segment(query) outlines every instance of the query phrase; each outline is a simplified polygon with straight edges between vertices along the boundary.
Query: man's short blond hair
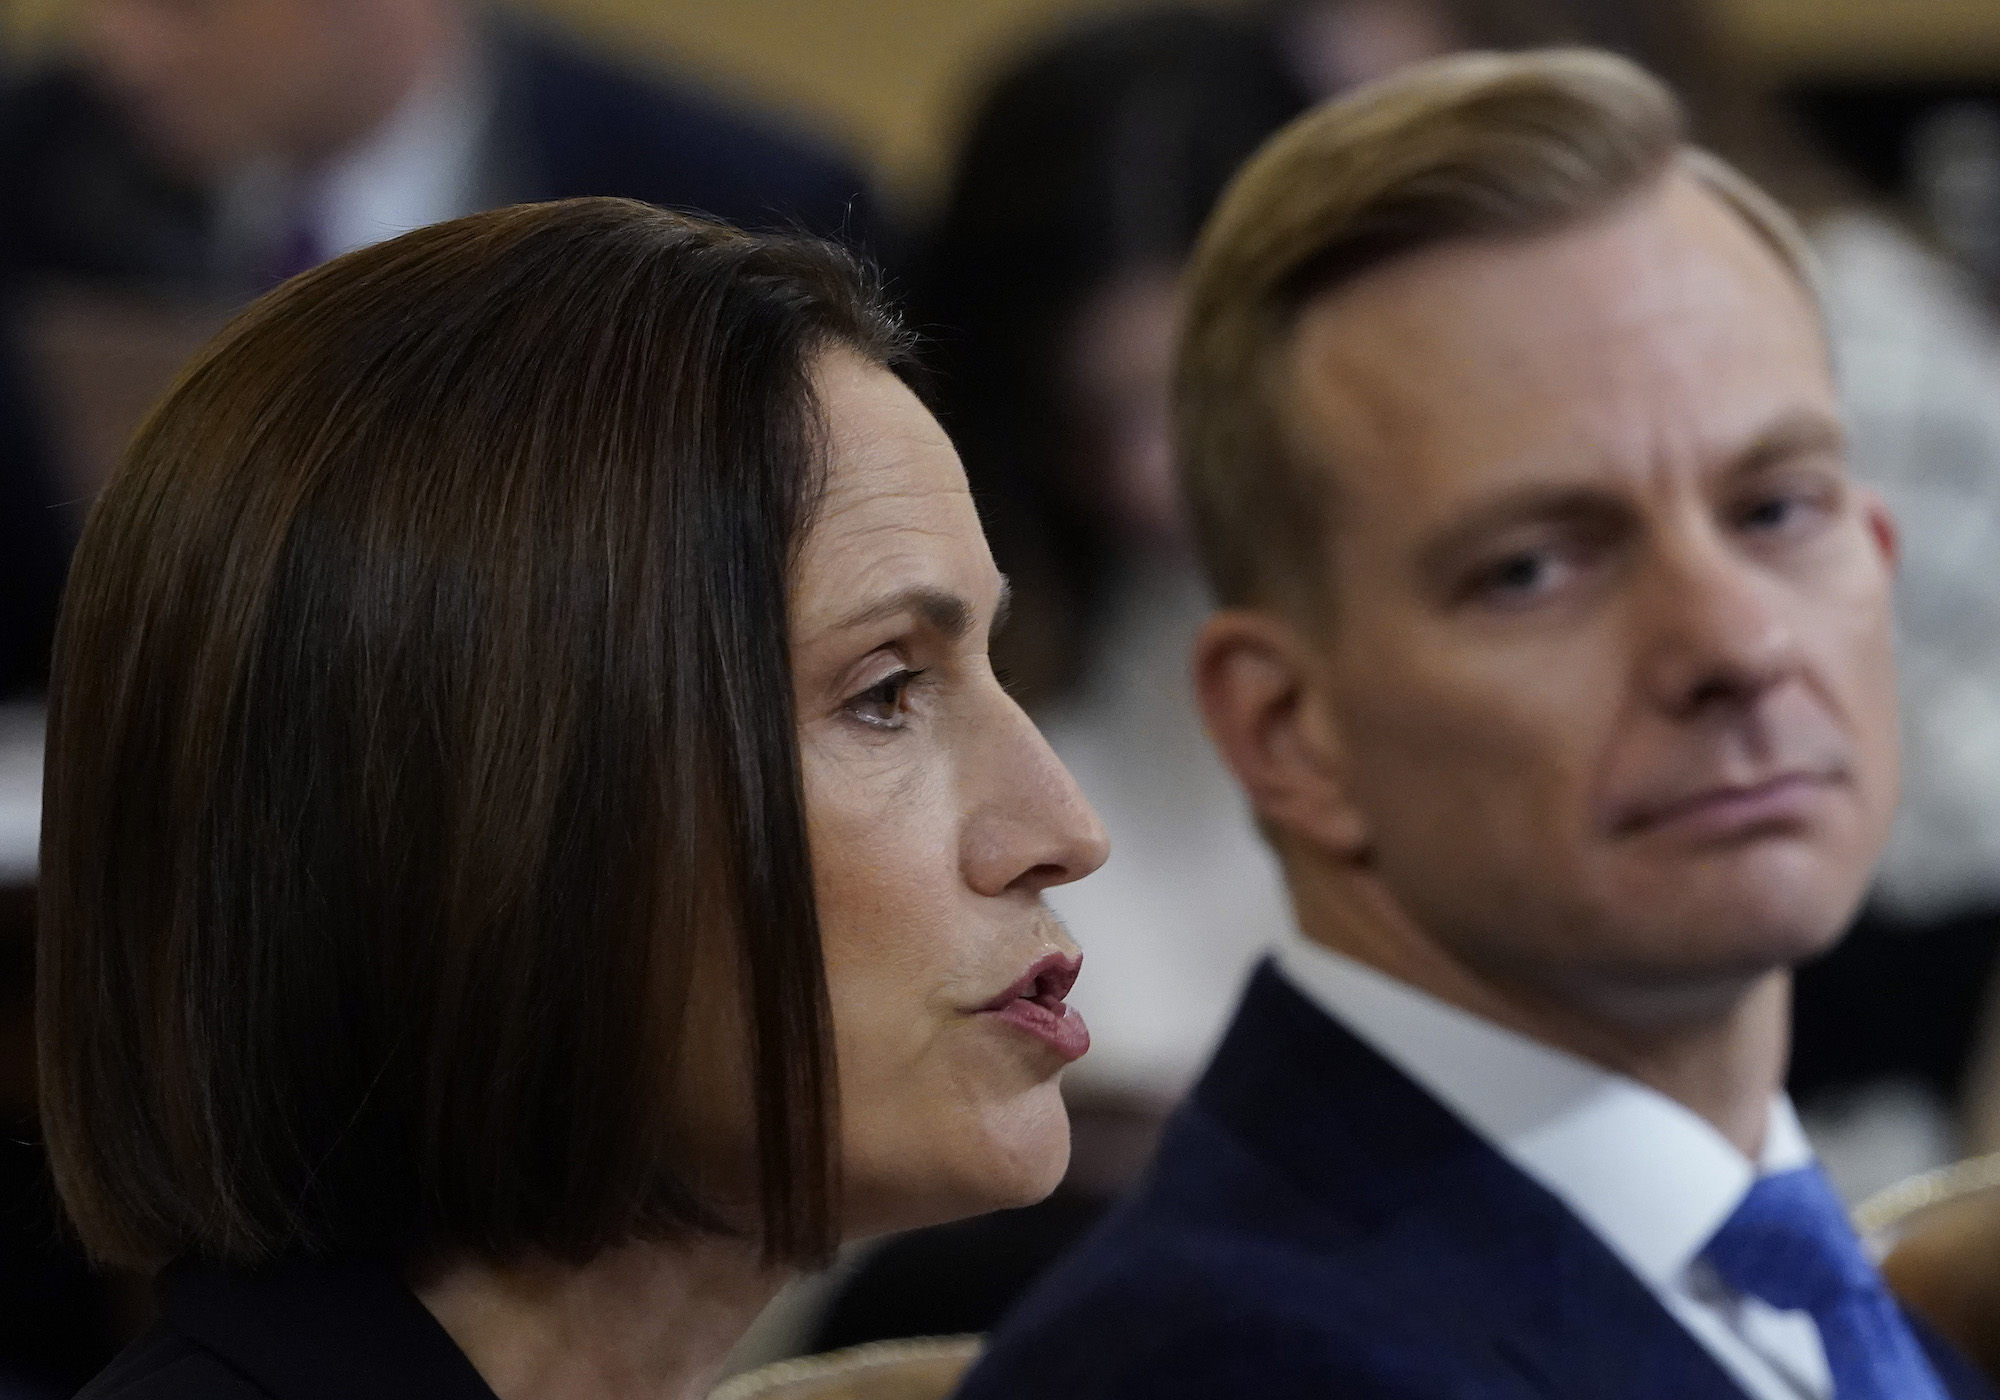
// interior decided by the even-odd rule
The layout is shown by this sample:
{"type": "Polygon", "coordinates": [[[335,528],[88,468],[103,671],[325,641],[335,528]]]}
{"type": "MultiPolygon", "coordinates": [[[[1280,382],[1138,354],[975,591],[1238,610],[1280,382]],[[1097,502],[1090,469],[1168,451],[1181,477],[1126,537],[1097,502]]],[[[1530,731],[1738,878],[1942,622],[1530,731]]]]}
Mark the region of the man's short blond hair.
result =
{"type": "Polygon", "coordinates": [[[1672,92],[1644,70],[1609,53],[1572,49],[1510,54],[1462,54],[1427,62],[1306,113],[1272,138],[1237,175],[1203,232],[1189,272],[1187,317],[1177,372],[1175,424],[1183,484],[1214,587],[1222,603],[1317,608],[1324,600],[1325,548],[1333,504],[1325,471],[1288,460],[1275,370],[1302,305],[1393,259],[1447,241],[1528,235],[1558,230],[1602,214],[1679,168],[1698,180],[1738,213],[1810,287],[1812,254],[1796,221],[1744,176],[1714,156],[1687,145],[1687,118],[1672,92]]]}

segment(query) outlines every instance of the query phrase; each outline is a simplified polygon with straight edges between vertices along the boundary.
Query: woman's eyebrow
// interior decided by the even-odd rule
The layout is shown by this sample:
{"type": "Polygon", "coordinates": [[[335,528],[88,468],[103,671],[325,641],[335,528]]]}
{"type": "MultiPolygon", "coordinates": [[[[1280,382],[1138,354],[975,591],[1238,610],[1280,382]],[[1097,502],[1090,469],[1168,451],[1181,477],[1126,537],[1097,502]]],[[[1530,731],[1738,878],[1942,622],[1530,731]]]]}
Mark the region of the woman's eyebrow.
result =
{"type": "Polygon", "coordinates": [[[841,619],[835,626],[840,631],[872,624],[903,613],[914,614],[949,641],[960,641],[971,632],[975,615],[972,605],[955,593],[933,586],[921,585],[906,589],[867,605],[841,619]]]}

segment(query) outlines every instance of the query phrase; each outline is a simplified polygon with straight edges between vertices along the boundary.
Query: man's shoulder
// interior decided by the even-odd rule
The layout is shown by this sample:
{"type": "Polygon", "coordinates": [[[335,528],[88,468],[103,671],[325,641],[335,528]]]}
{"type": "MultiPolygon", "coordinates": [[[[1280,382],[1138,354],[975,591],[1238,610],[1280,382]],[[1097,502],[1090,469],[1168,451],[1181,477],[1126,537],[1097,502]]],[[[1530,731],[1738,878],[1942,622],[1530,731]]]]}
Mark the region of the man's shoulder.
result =
{"type": "Polygon", "coordinates": [[[1449,1311],[1431,1306],[1411,1267],[1382,1270],[1364,1241],[1330,1245],[1326,1221],[1304,1222],[1304,1240],[1288,1238],[1279,1212],[1232,1220],[1230,1211],[1170,1210],[1141,1194],[1059,1267],[1013,1312],[960,1392],[960,1400],[1020,1400],[1058,1394],[1069,1400],[1201,1400],[1249,1394],[1272,1400],[1339,1395],[1345,1400],[1412,1400],[1461,1394],[1470,1376],[1480,1376],[1479,1395],[1498,1400],[1535,1393],[1483,1339],[1453,1336],[1449,1311]]]}
{"type": "Polygon", "coordinates": [[[771,223],[767,215],[794,217],[817,233],[837,233],[849,207],[868,203],[867,182],[857,166],[837,149],[689,81],[639,71],[530,22],[515,22],[499,30],[501,101],[511,107],[511,120],[529,123],[544,167],[537,195],[620,194],[670,206],[694,207],[741,223],[771,223]]]}
{"type": "Polygon", "coordinates": [[[1156,1399],[1233,1394],[1383,1396],[1439,1394],[1442,1314],[1422,1305],[1420,1273],[1432,1273],[1442,1261],[1400,1258],[1393,1244],[1274,1171],[1197,1104],[1178,1113],[1148,1180],[1012,1312],[962,1393],[965,1400],[1056,1394],[1080,1400],[1156,1399]]]}
{"type": "Polygon", "coordinates": [[[77,1400],[268,1400],[268,1393],[218,1358],[214,1353],[162,1322],[135,1340],[77,1395],[77,1400]]]}
{"type": "Polygon", "coordinates": [[[1241,1011],[1191,1100],[1175,1115],[1143,1186],[1043,1281],[1003,1324],[963,1394],[969,1400],[1060,1394],[1085,1400],[1248,1394],[1277,1397],[1335,1394],[1360,1400],[1551,1394],[1549,1376],[1564,1378],[1556,1393],[1687,1398],[1717,1393],[1713,1366],[1646,1289],[1575,1216],[1417,1087],[1267,970],[1254,979],[1241,1011]]]}
{"type": "MultiPolygon", "coordinates": [[[[502,31],[503,77],[529,85],[543,101],[579,127],[597,127],[614,122],[627,123],[627,142],[644,142],[666,135],[695,138],[790,161],[811,162],[828,154],[814,143],[686,79],[641,70],[536,24],[522,23],[502,31]]],[[[682,153],[692,158],[707,154],[699,144],[682,153]]]]}
{"type": "Polygon", "coordinates": [[[34,67],[0,89],[0,273],[84,279],[183,290],[199,289],[206,274],[210,204],[203,194],[170,174],[148,155],[128,117],[71,62],[34,67]]]}

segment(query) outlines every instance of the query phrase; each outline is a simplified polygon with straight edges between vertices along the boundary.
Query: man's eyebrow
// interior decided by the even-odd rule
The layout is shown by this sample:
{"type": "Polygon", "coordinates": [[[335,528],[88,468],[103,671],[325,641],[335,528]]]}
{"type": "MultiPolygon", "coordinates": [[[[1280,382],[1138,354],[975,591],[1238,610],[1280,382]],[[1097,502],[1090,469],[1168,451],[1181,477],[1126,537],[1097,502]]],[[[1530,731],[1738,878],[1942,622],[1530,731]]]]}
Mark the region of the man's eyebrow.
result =
{"type": "MultiPolygon", "coordinates": [[[[1628,512],[1617,494],[1598,485],[1572,483],[1527,486],[1508,491],[1471,507],[1443,529],[1422,549],[1418,565],[1430,574],[1451,567],[1460,555],[1490,536],[1515,526],[1548,521],[1612,521],[1628,512]]],[[[1805,410],[1778,418],[1727,466],[1731,478],[1744,477],[1797,458],[1845,451],[1846,435],[1839,420],[1821,411],[1805,410]]]]}
{"type": "Polygon", "coordinates": [[[835,623],[837,631],[865,626],[907,613],[912,613],[951,642],[961,641],[972,631],[975,610],[964,598],[950,591],[927,585],[919,585],[901,591],[866,605],[835,623]]]}
{"type": "Polygon", "coordinates": [[[1824,454],[1840,455],[1846,451],[1846,434],[1839,419],[1818,411],[1804,411],[1782,417],[1764,432],[1731,464],[1730,476],[1743,476],[1796,458],[1824,454]]]}
{"type": "Polygon", "coordinates": [[[1609,521],[1625,513],[1615,494],[1595,485],[1551,484],[1524,487],[1504,492],[1465,511],[1433,537],[1418,554],[1418,565],[1426,574],[1435,574],[1455,566],[1461,555],[1494,534],[1519,525],[1548,521],[1609,521]]]}

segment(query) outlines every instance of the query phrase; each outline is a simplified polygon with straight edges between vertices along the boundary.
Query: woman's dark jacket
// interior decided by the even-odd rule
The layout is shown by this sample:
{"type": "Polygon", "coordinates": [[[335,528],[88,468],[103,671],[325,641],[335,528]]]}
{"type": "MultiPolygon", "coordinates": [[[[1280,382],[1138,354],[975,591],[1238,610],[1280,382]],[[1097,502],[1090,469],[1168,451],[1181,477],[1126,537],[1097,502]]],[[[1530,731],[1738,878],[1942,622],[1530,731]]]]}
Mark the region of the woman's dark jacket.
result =
{"type": "Polygon", "coordinates": [[[162,1318],[79,1394],[78,1400],[396,1400],[495,1400],[494,1393],[394,1269],[379,1263],[291,1264],[251,1275],[184,1261],[168,1268],[159,1281],[162,1318]]]}

